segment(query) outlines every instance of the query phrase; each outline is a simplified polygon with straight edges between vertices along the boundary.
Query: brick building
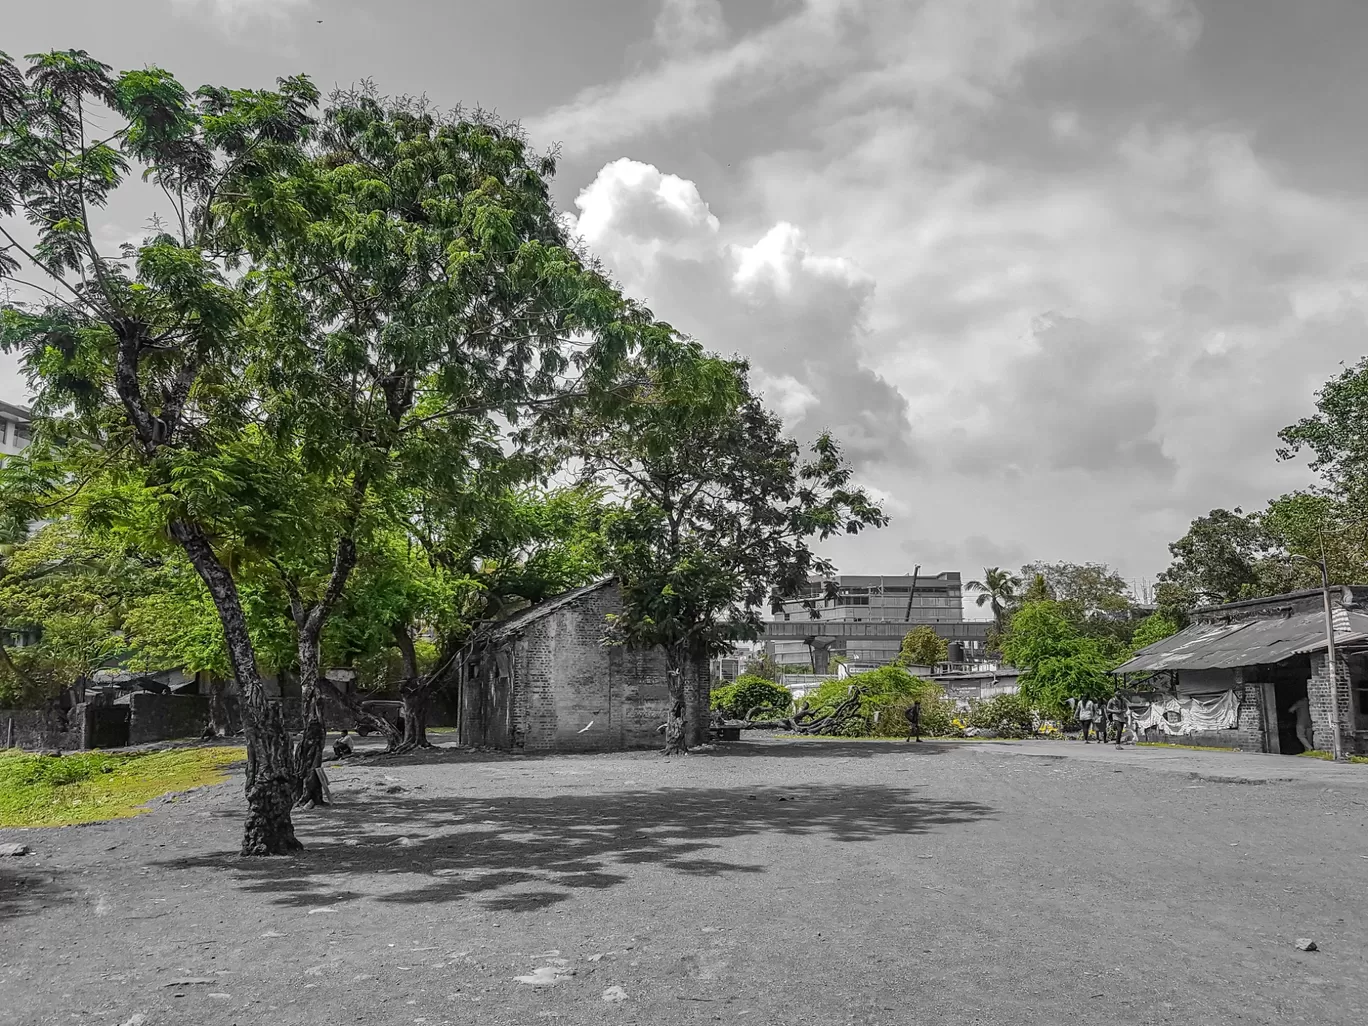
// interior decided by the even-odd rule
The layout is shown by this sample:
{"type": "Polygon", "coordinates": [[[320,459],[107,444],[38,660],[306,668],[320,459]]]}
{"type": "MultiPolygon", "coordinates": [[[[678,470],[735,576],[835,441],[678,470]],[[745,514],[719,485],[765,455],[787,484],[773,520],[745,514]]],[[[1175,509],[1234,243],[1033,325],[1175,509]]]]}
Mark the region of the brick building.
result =
{"type": "Polygon", "coordinates": [[[1311,719],[1311,740],[1318,751],[1332,749],[1331,722],[1340,723],[1346,753],[1368,753],[1368,586],[1336,586],[1331,593],[1336,644],[1340,707],[1337,720],[1332,719],[1323,594],[1320,588],[1194,610],[1188,628],[1141,651],[1116,670],[1138,716],[1151,734],[1197,744],[1294,755],[1306,749],[1298,737],[1294,705],[1306,699],[1311,719]]]}
{"type": "Polygon", "coordinates": [[[512,617],[484,636],[466,661],[461,674],[458,725],[459,744],[517,751],[596,751],[651,747],[662,744],[657,728],[666,721],[669,705],[664,651],[603,644],[607,615],[622,612],[621,594],[614,580],[606,580],[562,594],[512,617]]]}

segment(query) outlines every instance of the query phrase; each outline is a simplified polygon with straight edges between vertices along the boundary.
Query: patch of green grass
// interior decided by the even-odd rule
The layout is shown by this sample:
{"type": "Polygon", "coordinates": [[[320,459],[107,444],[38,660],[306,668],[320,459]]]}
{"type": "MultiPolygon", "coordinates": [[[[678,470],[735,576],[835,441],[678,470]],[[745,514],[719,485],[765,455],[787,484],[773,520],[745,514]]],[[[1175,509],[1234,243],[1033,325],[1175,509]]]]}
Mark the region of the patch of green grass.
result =
{"type": "MultiPolygon", "coordinates": [[[[1319,750],[1310,750],[1299,753],[1299,757],[1303,757],[1314,758],[1327,761],[1333,761],[1333,755],[1331,752],[1319,750]]],[[[1348,762],[1356,764],[1368,764],[1368,756],[1349,755],[1348,762]]]]}
{"type": "Polygon", "coordinates": [[[1138,746],[1145,747],[1152,747],[1202,751],[1231,752],[1237,752],[1237,749],[1218,746],[1204,746],[1162,742],[1138,742],[1138,746]]]}
{"type": "Polygon", "coordinates": [[[72,753],[58,758],[29,754],[15,750],[0,752],[0,827],[60,826],[130,817],[145,811],[145,803],[166,793],[215,784],[226,779],[225,769],[246,759],[244,747],[213,747],[180,749],[129,755],[115,755],[96,751],[72,753]]]}

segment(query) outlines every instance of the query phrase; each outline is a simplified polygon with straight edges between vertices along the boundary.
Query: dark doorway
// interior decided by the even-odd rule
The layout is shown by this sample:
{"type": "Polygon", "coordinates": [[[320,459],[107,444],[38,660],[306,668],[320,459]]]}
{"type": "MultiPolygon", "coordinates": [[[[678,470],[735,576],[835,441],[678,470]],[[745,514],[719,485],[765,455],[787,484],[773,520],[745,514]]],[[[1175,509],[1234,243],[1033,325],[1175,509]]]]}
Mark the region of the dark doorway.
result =
{"type": "Polygon", "coordinates": [[[1310,656],[1300,656],[1275,664],[1256,667],[1257,679],[1271,683],[1273,696],[1273,707],[1265,711],[1268,732],[1277,737],[1279,753],[1286,755],[1297,755],[1307,750],[1296,734],[1296,715],[1293,711],[1293,705],[1307,698],[1307,687],[1311,673],[1310,656]]]}

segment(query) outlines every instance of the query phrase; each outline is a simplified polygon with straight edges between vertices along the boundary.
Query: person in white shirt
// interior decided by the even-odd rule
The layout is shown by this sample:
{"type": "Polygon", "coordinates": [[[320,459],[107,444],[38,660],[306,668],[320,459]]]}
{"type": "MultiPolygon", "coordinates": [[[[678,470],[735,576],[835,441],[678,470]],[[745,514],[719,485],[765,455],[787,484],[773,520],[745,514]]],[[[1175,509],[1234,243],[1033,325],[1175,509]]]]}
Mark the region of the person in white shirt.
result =
{"type": "Polygon", "coordinates": [[[1080,702],[1078,708],[1078,717],[1082,727],[1082,735],[1085,744],[1091,743],[1089,735],[1092,729],[1094,721],[1097,717],[1097,705],[1090,697],[1084,697],[1080,702]]]}

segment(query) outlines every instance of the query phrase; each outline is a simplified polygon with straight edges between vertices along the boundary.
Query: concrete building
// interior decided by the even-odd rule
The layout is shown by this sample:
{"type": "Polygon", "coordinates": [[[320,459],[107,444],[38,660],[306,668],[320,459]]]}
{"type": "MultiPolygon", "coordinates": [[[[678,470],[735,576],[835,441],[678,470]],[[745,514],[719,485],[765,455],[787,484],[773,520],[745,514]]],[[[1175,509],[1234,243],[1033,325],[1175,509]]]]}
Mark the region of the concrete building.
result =
{"type": "MultiPolygon", "coordinates": [[[[664,651],[603,644],[607,615],[622,612],[621,596],[615,581],[606,580],[571,591],[537,605],[498,625],[473,649],[461,672],[457,737],[462,745],[517,751],[616,750],[659,746],[662,741],[656,729],[665,722],[670,708],[664,651]]],[[[685,684],[703,691],[706,701],[706,679],[685,684]]]]}
{"type": "Polygon", "coordinates": [[[810,580],[804,596],[789,602],[766,626],[767,649],[779,665],[810,665],[820,674],[827,672],[831,652],[838,653],[859,664],[886,665],[898,655],[904,635],[916,625],[929,625],[951,645],[950,661],[957,663],[975,662],[985,654],[989,621],[966,621],[963,614],[961,576],[957,571],[932,575],[844,575],[832,581],[834,595],[828,593],[828,582],[818,579],[810,580]],[[817,617],[803,605],[804,600],[815,603],[817,617]]]}
{"type": "Polygon", "coordinates": [[[30,439],[31,414],[28,408],[0,401],[0,456],[18,454],[28,446],[30,439]]]}
{"type": "Polygon", "coordinates": [[[1335,586],[1330,594],[1337,653],[1338,711],[1332,716],[1331,687],[1322,591],[1317,589],[1197,609],[1188,628],[1141,651],[1115,671],[1131,701],[1132,723],[1143,738],[1180,738],[1186,743],[1295,755],[1307,749],[1306,739],[1318,750],[1332,750],[1332,722],[1339,722],[1345,752],[1368,753],[1368,586],[1335,586]],[[1297,710],[1301,702],[1309,712],[1309,739],[1299,730],[1297,710]]]}

